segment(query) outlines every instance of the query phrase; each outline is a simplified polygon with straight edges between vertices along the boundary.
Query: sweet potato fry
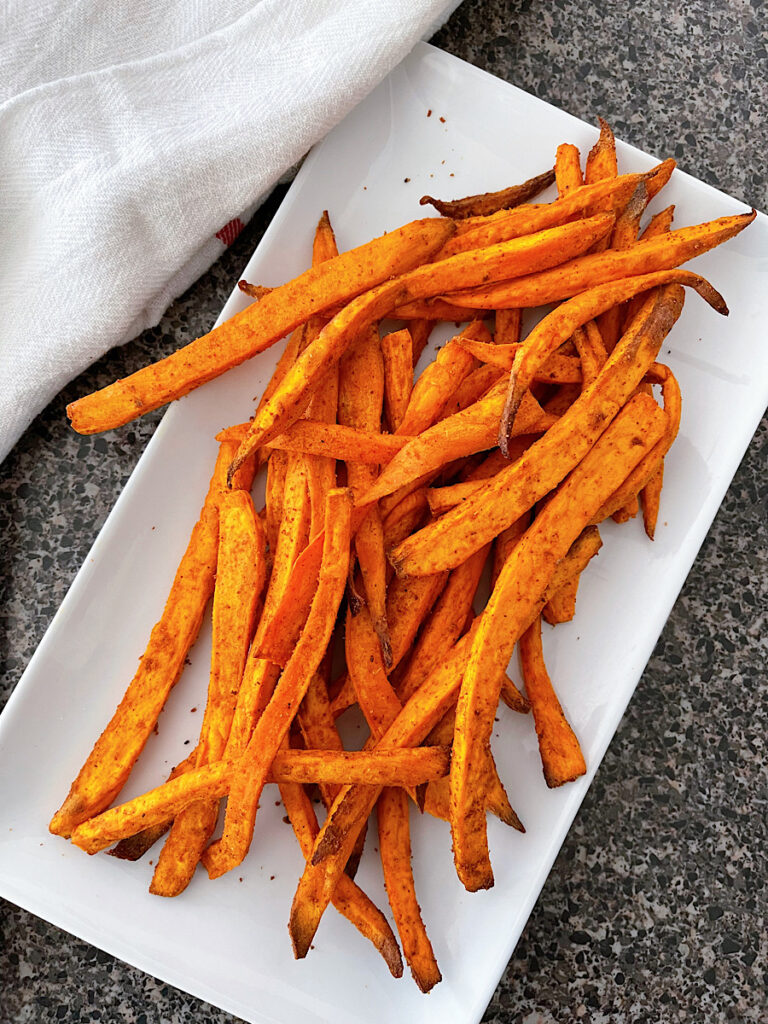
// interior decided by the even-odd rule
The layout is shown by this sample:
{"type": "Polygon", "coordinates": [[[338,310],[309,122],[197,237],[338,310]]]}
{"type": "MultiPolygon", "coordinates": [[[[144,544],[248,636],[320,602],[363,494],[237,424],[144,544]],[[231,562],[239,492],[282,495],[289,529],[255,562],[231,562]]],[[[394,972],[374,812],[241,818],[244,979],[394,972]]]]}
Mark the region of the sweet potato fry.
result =
{"type": "Polygon", "coordinates": [[[641,492],[641,498],[645,531],[650,540],[654,540],[663,483],[664,467],[664,461],[662,458],[658,463],[655,471],[641,492]]]}
{"type": "Polygon", "coordinates": [[[577,575],[557,591],[550,599],[542,610],[542,616],[549,625],[554,625],[570,621],[574,618],[579,580],[577,575]]]}
{"type": "MultiPolygon", "coordinates": [[[[310,420],[298,420],[285,433],[275,438],[267,447],[287,452],[291,451],[371,465],[385,464],[408,443],[410,437],[387,435],[337,424],[310,420]]],[[[216,438],[220,440],[235,440],[239,443],[246,435],[249,424],[239,424],[220,432],[216,438]]]]}
{"type": "MultiPolygon", "coordinates": [[[[260,654],[265,634],[283,601],[293,601],[294,591],[289,586],[293,567],[307,543],[310,520],[310,506],[306,480],[306,468],[301,455],[290,454],[283,496],[283,516],[280,525],[269,583],[255,636],[250,647],[227,746],[227,757],[237,757],[245,749],[255,724],[271,696],[279,673],[278,665],[274,661],[264,659],[260,654]]],[[[298,617],[297,635],[305,623],[311,597],[304,608],[292,605],[293,617],[298,617]]]]}
{"type": "MultiPolygon", "coordinates": [[[[654,216],[639,237],[644,240],[666,234],[671,230],[675,206],[671,205],[654,216]]],[[[628,326],[641,307],[645,299],[643,292],[625,303],[623,320],[624,330],[628,326]]]]}
{"type": "Polygon", "coordinates": [[[751,223],[756,214],[752,213],[725,217],[703,224],[671,232],[666,235],[639,241],[627,249],[580,256],[559,267],[496,284],[457,292],[442,292],[441,297],[456,305],[492,309],[543,305],[571,297],[586,289],[634,275],[643,275],[676,267],[732,238],[751,223]]]}
{"type": "MultiPolygon", "coordinates": [[[[448,292],[457,287],[507,279],[545,267],[556,266],[586,248],[612,228],[614,220],[611,214],[601,215],[474,251],[460,254],[419,268],[376,287],[348,303],[293,365],[270,400],[255,417],[250,430],[233,463],[233,470],[254,450],[281,433],[302,414],[310,397],[328,370],[334,365],[354,339],[365,329],[391,312],[393,308],[410,301],[448,292]]],[[[270,297],[257,304],[259,309],[270,297]]]]}
{"type": "Polygon", "coordinates": [[[67,411],[74,429],[81,433],[92,433],[114,428],[185,394],[267,348],[312,316],[425,262],[456,230],[450,220],[424,219],[404,226],[310,269],[291,281],[275,289],[260,300],[207,334],[165,358],[95,393],[70,404],[67,411]]]}
{"type": "MultiPolygon", "coordinates": [[[[500,780],[493,756],[489,748],[480,784],[486,809],[495,815],[504,823],[522,832],[526,831],[510,803],[503,785],[500,780]]],[[[427,794],[432,791],[433,814],[437,810],[437,816],[449,821],[449,778],[432,780],[425,788],[427,794]]],[[[443,744],[452,743],[455,725],[455,708],[452,708],[431,732],[424,744],[443,744]]]]}
{"type": "Polygon", "coordinates": [[[223,834],[220,840],[207,849],[204,861],[211,877],[217,877],[241,862],[249,849],[259,798],[272,760],[323,656],[332,632],[348,575],[351,507],[348,491],[339,489],[331,492],[327,501],[323,555],[317,588],[305,627],[268,703],[256,725],[231,784],[223,834]]]}
{"type": "MultiPolygon", "coordinates": [[[[288,465],[288,456],[286,452],[278,451],[274,456],[270,458],[267,466],[265,502],[265,518],[264,525],[271,557],[274,558],[283,511],[283,505],[288,465]]],[[[220,432],[216,440],[236,440],[238,446],[243,435],[239,427],[220,432]]]]}
{"type": "Polygon", "coordinates": [[[550,169],[520,184],[500,191],[473,196],[451,201],[441,201],[425,195],[420,200],[420,205],[431,205],[444,216],[457,220],[478,216],[484,216],[521,205],[539,194],[551,185],[555,179],[555,169],[550,169]]]}
{"type": "MultiPolygon", "coordinates": [[[[581,381],[582,391],[591,385],[606,362],[607,352],[600,332],[595,322],[590,320],[587,324],[575,331],[573,335],[573,341],[576,348],[581,365],[581,381]]],[[[549,366],[549,360],[544,367],[549,366]]]]}
{"type": "Polygon", "coordinates": [[[469,892],[492,886],[494,880],[487,848],[485,810],[475,793],[480,767],[490,739],[500,692],[499,675],[506,665],[515,643],[533,615],[537,616],[546,601],[546,589],[558,562],[615,488],[617,479],[623,479],[668,430],[667,417],[647,395],[637,395],[629,401],[606,431],[536,517],[503,566],[472,643],[471,653],[458,698],[451,775],[451,825],[457,874],[469,892]]]}
{"type": "Polygon", "coordinates": [[[346,663],[357,701],[368,723],[373,737],[379,739],[400,711],[402,706],[390,684],[378,641],[367,609],[363,606],[355,616],[348,608],[346,620],[345,641],[346,663]]]}
{"type": "Polygon", "coordinates": [[[431,488],[425,492],[431,514],[436,517],[453,508],[482,489],[485,481],[481,480],[466,481],[440,488],[431,488]]]}
{"type": "Polygon", "coordinates": [[[554,788],[576,779],[586,773],[586,764],[578,741],[566,718],[553,687],[544,662],[541,632],[541,619],[537,619],[520,637],[518,644],[521,668],[528,697],[531,704],[545,779],[548,787],[554,788]]]}
{"type": "MultiPolygon", "coordinates": [[[[624,250],[637,241],[640,221],[649,200],[649,194],[645,183],[641,181],[628,203],[617,219],[610,242],[610,249],[624,250]]],[[[612,351],[618,339],[623,318],[621,307],[617,305],[601,314],[597,322],[607,352],[612,351]]]]}
{"type": "MultiPolygon", "coordinates": [[[[311,860],[307,864],[293,901],[289,929],[295,955],[299,958],[306,956],[313,937],[359,834],[376,802],[378,789],[347,785],[339,795],[316,840],[311,860]]],[[[469,656],[473,639],[479,627],[479,618],[469,632],[456,643],[451,651],[410,699],[378,745],[376,749],[389,749],[413,746],[421,743],[455,703],[469,656]]],[[[582,568],[584,545],[581,536],[555,569],[550,585],[554,589],[562,585],[575,569],[571,553],[578,547],[577,568],[582,568]]]]}
{"type": "Polygon", "coordinates": [[[411,647],[418,630],[447,583],[448,573],[439,573],[429,577],[414,578],[402,577],[393,579],[389,587],[387,597],[387,619],[389,624],[392,650],[390,672],[396,667],[411,647]]]}
{"type": "Polygon", "coordinates": [[[459,253],[481,248],[557,226],[561,226],[584,214],[596,204],[602,203],[617,211],[623,208],[638,183],[644,175],[623,175],[613,181],[595,183],[576,190],[566,196],[548,204],[528,205],[486,217],[471,218],[457,223],[457,232],[443,247],[434,259],[440,260],[459,253]]]}
{"type": "MultiPolygon", "coordinates": [[[[403,972],[402,962],[397,942],[385,917],[365,894],[350,878],[343,875],[332,898],[333,904],[363,935],[371,941],[381,954],[394,977],[401,977],[403,972]]],[[[281,798],[306,860],[311,853],[313,844],[319,829],[312,804],[303,787],[295,783],[282,783],[280,787],[281,798]]]]}
{"type": "Polygon", "coordinates": [[[405,956],[415,982],[423,993],[429,992],[442,978],[421,915],[416,895],[411,867],[411,852],[408,797],[402,789],[385,787],[378,798],[377,809],[379,844],[386,890],[405,956]]]}
{"type": "Polygon", "coordinates": [[[472,324],[461,334],[441,348],[436,358],[424,371],[415,384],[406,410],[397,432],[405,436],[416,436],[435,422],[451,396],[475,365],[474,357],[459,343],[462,337],[475,340],[490,339],[490,335],[481,321],[472,324]]]}
{"type": "Polygon", "coordinates": [[[583,186],[583,177],[580,162],[580,154],[578,148],[572,144],[565,143],[558,146],[556,154],[555,174],[559,197],[564,196],[575,189],[583,186]]]}
{"type": "Polygon", "coordinates": [[[428,512],[427,489],[422,487],[409,494],[391,510],[384,521],[384,546],[386,551],[399,543],[421,525],[428,512]]]}
{"type": "MultiPolygon", "coordinates": [[[[507,389],[507,380],[501,379],[476,403],[436,424],[411,441],[391,461],[372,486],[359,500],[361,506],[395,493],[399,488],[423,479],[455,459],[489,449],[496,444],[498,427],[507,389]]],[[[520,434],[542,433],[555,423],[555,417],[545,415],[534,398],[529,394],[524,399],[513,429],[520,434]]]]}
{"type": "Polygon", "coordinates": [[[618,509],[611,514],[611,518],[618,524],[622,524],[627,522],[631,519],[636,517],[639,511],[639,501],[637,496],[632,496],[624,506],[618,509]]]}
{"type": "Polygon", "coordinates": [[[521,338],[522,322],[522,311],[518,309],[513,309],[509,310],[496,310],[494,342],[497,344],[514,344],[519,342],[521,338]]]}
{"type": "Polygon", "coordinates": [[[632,471],[621,485],[595,516],[594,522],[598,523],[634,499],[655,473],[658,463],[667,453],[678,433],[681,414],[681,395],[679,386],[673,374],[670,371],[662,386],[664,401],[664,409],[669,425],[666,434],[632,471]]]}
{"type": "Polygon", "coordinates": [[[444,406],[440,415],[441,420],[462,411],[479,400],[488,393],[493,386],[506,372],[499,367],[488,364],[477,367],[469,373],[459,385],[444,406]]]}
{"type": "MultiPolygon", "coordinates": [[[[380,431],[385,385],[384,366],[377,325],[370,325],[364,329],[342,357],[340,364],[339,423],[372,431],[380,431]]],[[[355,532],[354,543],[366,599],[385,660],[389,660],[390,646],[386,615],[386,589],[387,565],[384,547],[383,528],[379,509],[374,505],[355,532]]],[[[354,499],[369,488],[376,475],[374,467],[347,461],[347,481],[354,499]]]]}
{"type": "MultiPolygon", "coordinates": [[[[210,677],[206,705],[197,749],[196,768],[220,759],[224,756],[252,633],[256,609],[266,577],[265,538],[249,495],[242,491],[234,491],[222,497],[219,509],[219,544],[216,582],[213,601],[213,636],[210,677]]],[[[200,857],[215,827],[219,810],[218,800],[195,803],[184,810],[176,819],[156,864],[150,890],[153,894],[169,897],[177,895],[185,889],[191,880],[200,857]]]]}
{"type": "Polygon", "coordinates": [[[381,338],[381,349],[384,362],[386,416],[390,431],[394,433],[403,420],[413,386],[413,343],[410,331],[406,328],[402,330],[385,335],[381,338]]]}
{"type": "Polygon", "coordinates": [[[466,307],[453,305],[447,301],[435,299],[408,300],[402,305],[397,305],[389,315],[395,319],[403,319],[413,324],[425,321],[432,323],[438,321],[453,322],[456,326],[468,321],[481,320],[489,318],[491,314],[489,310],[472,310],[466,307]]]}
{"type": "MultiPolygon", "coordinates": [[[[137,861],[161,838],[167,833],[173,823],[172,819],[141,831],[120,841],[112,850],[108,851],[110,855],[122,860],[137,861]]],[[[195,749],[190,755],[172,769],[167,781],[173,780],[196,766],[197,750],[195,749]]]]}
{"type": "MultiPolygon", "coordinates": [[[[575,357],[554,352],[535,372],[534,380],[545,383],[582,383],[582,371],[578,361],[575,357]]],[[[458,343],[479,360],[506,369],[512,369],[515,357],[522,347],[528,343],[509,345],[499,345],[477,342],[471,339],[456,339],[458,343]]]]}
{"type": "Polygon", "coordinates": [[[435,320],[416,318],[408,326],[412,341],[412,362],[414,369],[422,354],[434,326],[435,320]]]}
{"type": "MultiPolygon", "coordinates": [[[[517,460],[494,477],[475,495],[414,535],[388,554],[398,572],[410,575],[428,575],[446,568],[454,568],[513,523],[562,480],[587,452],[636,388],[682,309],[683,295],[678,286],[667,286],[660,295],[651,298],[619,343],[594,384],[575,402],[568,414],[556,423],[517,460]]],[[[407,450],[407,446],[382,475],[382,480],[407,450]]]]}
{"type": "Polygon", "coordinates": [[[340,684],[331,701],[331,709],[334,719],[338,718],[342,714],[351,707],[356,704],[356,697],[351,678],[346,672],[340,679],[340,684]]]}
{"type": "Polygon", "coordinates": [[[646,239],[669,233],[674,217],[675,205],[670,205],[653,216],[648,224],[641,234],[641,239],[646,239]]]}
{"type": "MultiPolygon", "coordinates": [[[[343,745],[334,721],[325,681],[317,672],[312,678],[299,710],[297,718],[304,744],[307,749],[324,749],[343,750],[343,745]]],[[[329,809],[338,793],[339,787],[335,785],[321,784],[320,790],[324,805],[329,809]]]]}
{"type": "MultiPolygon", "coordinates": [[[[231,459],[234,445],[226,441],[221,445],[204,505],[176,574],[161,618],[154,627],[138,668],[121,702],[71,786],[68,796],[49,824],[52,833],[68,837],[76,825],[109,806],[123,787],[157,720],[171,689],[180,677],[187,653],[195,641],[209,597],[213,592],[218,547],[218,507],[226,488],[226,463],[231,459]]],[[[236,484],[250,490],[254,470],[251,461],[236,484]]]]}
{"type": "MultiPolygon", "coordinates": [[[[304,460],[310,504],[310,538],[319,533],[323,527],[326,500],[329,492],[336,487],[336,465],[334,455],[324,452],[306,453],[304,460]]],[[[310,400],[305,415],[305,419],[335,425],[337,416],[338,380],[338,368],[333,368],[326,376],[323,387],[310,400]]],[[[312,265],[316,266],[339,255],[328,212],[324,211],[317,225],[313,245],[312,265]]],[[[330,317],[331,310],[324,315],[314,315],[305,325],[305,347],[313,343],[330,317]]]]}
{"type": "MultiPolygon", "coordinates": [[[[307,784],[320,782],[336,785],[358,784],[371,787],[390,785],[412,787],[447,775],[450,763],[450,748],[435,746],[421,748],[354,751],[320,750],[293,750],[276,753],[265,781],[307,784]]],[[[84,822],[72,832],[72,842],[89,854],[96,853],[117,841],[176,816],[196,801],[221,798],[231,791],[240,769],[239,762],[222,760],[189,771],[144,794],[84,822]]]]}
{"type": "Polygon", "coordinates": [[[651,287],[662,284],[685,284],[693,288],[721,314],[727,315],[727,307],[721,296],[703,279],[689,272],[670,270],[626,279],[597,287],[563,304],[542,320],[526,339],[525,350],[517,352],[510,376],[509,390],[505,404],[499,435],[500,446],[504,452],[509,429],[513,425],[519,404],[533,380],[535,372],[556,351],[563,337],[613,305],[645,290],[651,281],[651,287]]]}
{"type": "Polygon", "coordinates": [[[444,657],[461,634],[465,621],[472,608],[472,604],[489,549],[487,545],[450,573],[447,582],[424,625],[405,672],[399,680],[397,694],[402,703],[407,701],[444,657]]]}
{"type": "Polygon", "coordinates": [[[598,118],[600,128],[599,139],[589,153],[586,161],[585,178],[586,185],[604,179],[615,179],[617,175],[617,161],[614,135],[608,123],[602,117],[598,118]]]}

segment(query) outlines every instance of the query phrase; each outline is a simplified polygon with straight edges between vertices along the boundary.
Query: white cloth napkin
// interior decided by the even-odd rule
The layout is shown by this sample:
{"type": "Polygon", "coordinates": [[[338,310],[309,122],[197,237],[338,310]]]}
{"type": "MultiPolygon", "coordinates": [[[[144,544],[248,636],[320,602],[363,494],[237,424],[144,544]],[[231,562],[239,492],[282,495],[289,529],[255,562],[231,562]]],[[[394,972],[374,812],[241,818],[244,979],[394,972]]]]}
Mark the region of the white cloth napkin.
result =
{"type": "Polygon", "coordinates": [[[454,9],[458,0],[132,0],[11,0],[0,9],[0,461],[33,418],[66,383],[107,350],[157,323],[166,307],[211,265],[278,179],[454,9]]]}

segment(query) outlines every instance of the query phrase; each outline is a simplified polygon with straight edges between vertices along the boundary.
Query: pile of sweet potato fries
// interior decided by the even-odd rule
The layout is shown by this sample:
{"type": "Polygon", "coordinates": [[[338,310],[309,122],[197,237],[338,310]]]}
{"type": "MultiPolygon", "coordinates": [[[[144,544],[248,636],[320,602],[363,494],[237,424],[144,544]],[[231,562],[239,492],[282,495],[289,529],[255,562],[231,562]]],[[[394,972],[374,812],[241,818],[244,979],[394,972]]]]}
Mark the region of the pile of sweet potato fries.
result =
{"type": "Polygon", "coordinates": [[[289,929],[296,957],[305,956],[329,902],[378,948],[394,976],[403,972],[399,946],[386,917],[354,882],[371,811],[377,811],[379,848],[386,889],[405,958],[423,992],[441,979],[418,905],[411,869],[409,802],[449,822],[458,877],[470,892],[494,884],[486,835],[486,811],[522,830],[496,769],[490,742],[499,700],[521,714],[532,711],[546,783],[557,787],[585,773],[585,760],[547,674],[542,651],[541,618],[553,625],[573,618],[580,575],[601,546],[598,523],[641,516],[652,540],[658,513],[665,460],[680,423],[680,391],[671,369],[656,360],[662,342],[682,312],[685,284],[722,314],[728,309],[712,285],[679,265],[731,238],[751,222],[754,212],[671,231],[672,206],[640,223],[675,168],[669,159],[643,174],[618,174],[613,134],[605,123],[583,169],[576,146],[559,146],[554,170],[511,190],[444,203],[425,197],[443,215],[420,219],[340,255],[327,213],[317,226],[310,270],[273,290],[240,282],[254,302],[241,313],[168,357],[70,405],[72,427],[85,434],[115,428],[196,388],[290,335],[251,421],[222,431],[208,494],[139,669],[49,827],[91,854],[118,843],[113,854],[136,860],[167,832],[150,890],[165,897],[181,894],[201,862],[212,879],[239,866],[249,851],[264,783],[276,782],[306,862],[291,909],[289,929]],[[178,679],[212,597],[213,644],[207,702],[197,747],[157,789],[112,808],[178,679]],[[435,323],[441,320],[468,323],[414,380],[414,369],[435,323]],[[343,750],[336,718],[357,704],[371,732],[362,750],[343,750]],[[523,309],[556,304],[521,340],[523,309]],[[266,470],[266,505],[256,512],[250,495],[255,473],[266,470]],[[505,673],[514,647],[518,648],[525,695],[505,673]],[[482,611],[474,606],[486,564],[490,563],[491,593],[482,611]],[[528,202],[555,180],[559,197],[550,203],[528,202]],[[335,649],[344,650],[346,668],[331,678],[335,649]],[[322,826],[315,815],[315,786],[327,811],[322,826]],[[221,836],[213,839],[223,797],[226,807],[221,836]],[[393,318],[407,325],[383,333],[393,318]]]}

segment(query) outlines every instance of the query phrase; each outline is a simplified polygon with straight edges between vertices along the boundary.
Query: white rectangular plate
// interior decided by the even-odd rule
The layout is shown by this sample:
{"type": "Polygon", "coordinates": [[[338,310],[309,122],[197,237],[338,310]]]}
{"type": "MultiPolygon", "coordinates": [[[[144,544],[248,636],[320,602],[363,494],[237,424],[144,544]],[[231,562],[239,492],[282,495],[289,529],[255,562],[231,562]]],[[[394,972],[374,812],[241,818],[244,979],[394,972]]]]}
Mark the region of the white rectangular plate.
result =
{"type": "MultiPolygon", "coordinates": [[[[278,355],[274,349],[173,405],[163,419],[0,720],[0,894],[135,966],[252,1022],[317,1022],[381,1024],[394,1020],[446,1024],[479,1021],[767,402],[768,350],[765,345],[768,222],[763,215],[745,233],[692,265],[724,292],[733,312],[723,321],[693,294],[662,354],[678,374],[685,400],[681,434],[669,456],[657,540],[649,544],[639,523],[604,530],[604,548],[581,584],[576,621],[545,633],[547,664],[590,766],[586,777],[555,792],[543,783],[532,721],[503,711],[494,752],[528,834],[522,836],[491,820],[489,831],[496,886],[489,892],[469,896],[455,878],[447,825],[425,817],[414,822],[414,869],[423,912],[445,980],[426,998],[407,977],[395,982],[372,947],[330,908],[309,957],[293,961],[285,923],[303,863],[291,831],[282,821],[275,786],[265,792],[250,856],[240,869],[212,884],[199,873],[183,897],[167,901],[147,894],[156,850],[136,864],[85,854],[47,833],[47,823],[121,696],[159,614],[203,497],[215,455],[217,429],[247,419],[278,355]]],[[[552,166],[556,144],[571,140],[585,155],[597,135],[592,127],[423,43],[310,154],[244,273],[250,281],[274,286],[306,269],[317,216],[327,207],[341,248],[353,246],[424,213],[417,201],[424,192],[450,197],[500,188],[552,166]]],[[[204,702],[209,644],[204,632],[124,795],[132,796],[158,783],[195,741],[204,702]]],[[[742,204],[677,171],[662,200],[676,205],[676,224],[685,225],[744,210],[742,204]]],[[[367,854],[357,879],[380,906],[387,906],[375,855],[367,854]]],[[[620,143],[620,168],[644,171],[654,160],[620,143]]],[[[235,291],[221,314],[224,319],[245,306],[245,299],[235,291]]],[[[432,338],[431,348],[449,335],[447,327],[432,338]]]]}

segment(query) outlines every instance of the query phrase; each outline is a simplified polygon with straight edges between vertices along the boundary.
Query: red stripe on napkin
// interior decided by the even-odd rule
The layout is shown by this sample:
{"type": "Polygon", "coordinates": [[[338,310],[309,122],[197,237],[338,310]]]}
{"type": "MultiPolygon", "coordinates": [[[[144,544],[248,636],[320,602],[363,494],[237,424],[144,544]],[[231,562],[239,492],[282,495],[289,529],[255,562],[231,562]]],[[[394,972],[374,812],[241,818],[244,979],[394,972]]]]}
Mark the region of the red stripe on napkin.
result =
{"type": "Polygon", "coordinates": [[[240,219],[236,217],[228,222],[225,226],[216,233],[216,237],[227,246],[231,245],[243,229],[244,225],[240,219]]]}

